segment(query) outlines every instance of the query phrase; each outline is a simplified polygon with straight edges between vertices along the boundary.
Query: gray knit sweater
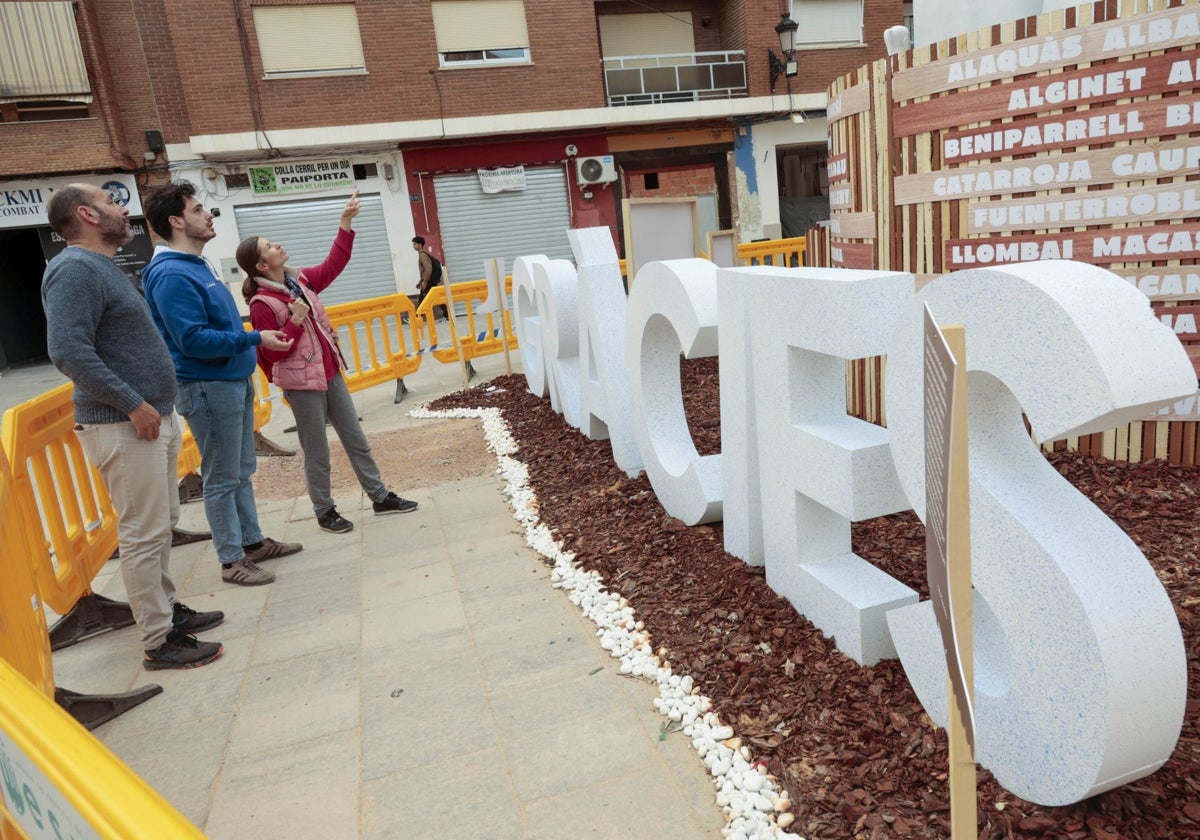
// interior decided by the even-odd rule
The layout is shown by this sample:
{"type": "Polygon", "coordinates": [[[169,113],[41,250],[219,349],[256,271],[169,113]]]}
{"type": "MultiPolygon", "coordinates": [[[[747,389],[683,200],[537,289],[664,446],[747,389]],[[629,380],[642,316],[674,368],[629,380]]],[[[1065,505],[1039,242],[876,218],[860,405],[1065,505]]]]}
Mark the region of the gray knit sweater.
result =
{"type": "Polygon", "coordinates": [[[166,416],[173,411],[176,388],[173,364],[165,344],[154,325],[147,305],[123,271],[109,257],[72,245],[49,261],[42,282],[42,299],[47,318],[49,355],[55,366],[74,382],[75,421],[84,424],[101,424],[128,421],[130,413],[144,401],[166,416]]]}

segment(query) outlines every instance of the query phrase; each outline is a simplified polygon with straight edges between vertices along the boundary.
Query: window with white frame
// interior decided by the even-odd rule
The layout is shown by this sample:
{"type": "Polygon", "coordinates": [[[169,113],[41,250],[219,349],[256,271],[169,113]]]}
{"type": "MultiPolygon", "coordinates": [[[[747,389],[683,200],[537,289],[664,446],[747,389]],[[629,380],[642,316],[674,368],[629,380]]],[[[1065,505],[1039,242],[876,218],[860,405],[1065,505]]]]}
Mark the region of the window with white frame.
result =
{"type": "Polygon", "coordinates": [[[858,45],[863,44],[863,0],[791,0],[791,18],[800,25],[796,35],[797,49],[808,49],[858,45]]]}
{"type": "Polygon", "coordinates": [[[365,62],[355,5],[351,3],[330,3],[324,4],[273,6],[256,6],[253,10],[254,22],[265,77],[298,77],[366,73],[365,62]]]}
{"type": "Polygon", "coordinates": [[[86,104],[93,100],[72,2],[0,2],[0,104],[16,103],[20,106],[34,109],[45,107],[81,109],[86,117],[86,104]]]}
{"type": "Polygon", "coordinates": [[[530,62],[529,40],[523,0],[434,0],[431,4],[440,67],[523,63],[530,62]]]}

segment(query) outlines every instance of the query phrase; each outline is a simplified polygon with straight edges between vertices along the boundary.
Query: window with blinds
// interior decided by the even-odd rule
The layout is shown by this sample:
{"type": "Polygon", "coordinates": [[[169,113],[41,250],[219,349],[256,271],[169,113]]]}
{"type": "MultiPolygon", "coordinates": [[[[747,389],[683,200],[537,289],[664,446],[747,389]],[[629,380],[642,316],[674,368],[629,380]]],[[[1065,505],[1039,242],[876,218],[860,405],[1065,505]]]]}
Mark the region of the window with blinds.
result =
{"type": "Polygon", "coordinates": [[[40,100],[63,102],[88,103],[93,99],[74,13],[74,2],[0,2],[0,103],[34,103],[40,100]]]}
{"type": "Polygon", "coordinates": [[[530,62],[530,46],[523,0],[433,0],[431,6],[440,66],[444,67],[468,64],[524,63],[530,62]]]}
{"type": "Polygon", "coordinates": [[[820,48],[863,44],[863,0],[791,0],[791,16],[799,25],[796,37],[797,48],[820,48]]]}
{"type": "Polygon", "coordinates": [[[366,69],[355,4],[350,3],[335,4],[274,6],[259,6],[254,8],[254,20],[265,77],[326,75],[364,73],[366,69]]]}

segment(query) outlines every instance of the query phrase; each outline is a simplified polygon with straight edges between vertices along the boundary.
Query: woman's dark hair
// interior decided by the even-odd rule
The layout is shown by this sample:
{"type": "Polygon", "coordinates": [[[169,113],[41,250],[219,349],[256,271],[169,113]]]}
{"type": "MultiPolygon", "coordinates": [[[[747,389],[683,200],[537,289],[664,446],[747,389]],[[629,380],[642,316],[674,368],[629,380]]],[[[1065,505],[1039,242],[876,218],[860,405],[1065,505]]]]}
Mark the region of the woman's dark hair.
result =
{"type": "Polygon", "coordinates": [[[258,285],[256,279],[260,274],[256,266],[260,260],[260,237],[252,236],[243,239],[236,249],[235,256],[239,267],[245,274],[242,289],[243,298],[248,303],[258,290],[258,285]]]}

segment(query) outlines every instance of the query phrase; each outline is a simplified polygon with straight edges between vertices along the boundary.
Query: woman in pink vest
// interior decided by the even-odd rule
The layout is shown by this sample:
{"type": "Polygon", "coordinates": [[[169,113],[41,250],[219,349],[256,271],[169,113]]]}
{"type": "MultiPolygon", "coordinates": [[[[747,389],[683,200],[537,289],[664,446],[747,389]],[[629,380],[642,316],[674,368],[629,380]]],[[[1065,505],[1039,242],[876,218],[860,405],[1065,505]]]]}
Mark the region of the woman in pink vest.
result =
{"type": "Polygon", "coordinates": [[[329,443],[325,427],[330,422],[340,439],[361,486],[371,500],[376,515],[410,512],[419,506],[389,491],[382,479],[341,371],[345,366],[336,335],[318,295],[338,277],[351,258],[354,235],[351,222],[361,209],[356,189],[341,213],[340,225],[328,257],[321,265],[299,270],[287,264],[288,254],[280,243],[253,236],[241,241],[236,252],[237,263],[246,275],[242,290],[255,329],[281,329],[292,342],[289,350],[275,351],[258,348],[258,361],[270,380],[282,389],[294,415],[298,437],[304,456],[307,487],[320,528],[336,533],[347,533],[354,525],[338,513],[331,493],[329,443]]]}

